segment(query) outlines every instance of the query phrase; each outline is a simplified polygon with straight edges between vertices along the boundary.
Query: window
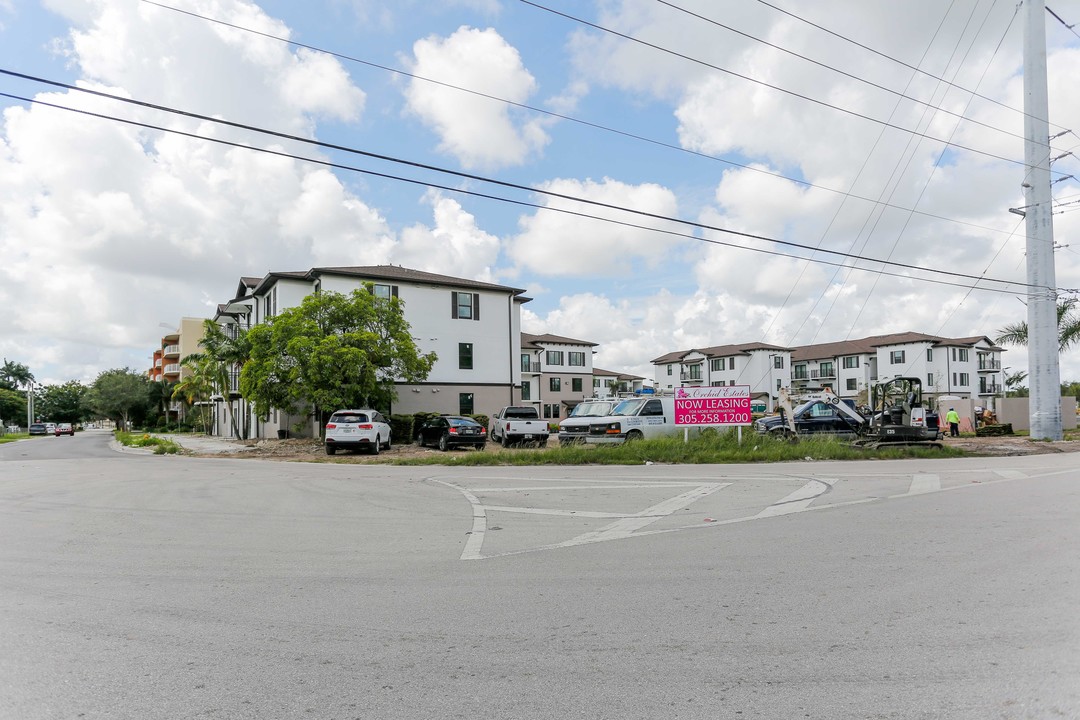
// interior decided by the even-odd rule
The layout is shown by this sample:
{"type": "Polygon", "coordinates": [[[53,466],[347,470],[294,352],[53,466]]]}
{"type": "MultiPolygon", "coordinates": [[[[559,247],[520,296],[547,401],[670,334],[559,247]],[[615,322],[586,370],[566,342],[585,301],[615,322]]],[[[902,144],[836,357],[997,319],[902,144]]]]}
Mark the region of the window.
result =
{"type": "Polygon", "coordinates": [[[549,389],[554,392],[561,391],[561,378],[555,377],[549,378],[549,389]]]}
{"type": "Polygon", "coordinates": [[[778,378],[776,382],[776,388],[778,392],[781,388],[782,384],[782,380],[778,378]]]}
{"type": "Polygon", "coordinates": [[[692,380],[702,380],[701,370],[702,370],[701,364],[697,364],[689,366],[689,378],[692,380]]]}
{"type": "Polygon", "coordinates": [[[798,365],[795,365],[793,369],[793,379],[799,380],[803,380],[808,379],[807,366],[802,364],[798,365]]]}
{"type": "Polygon", "coordinates": [[[452,292],[452,318],[459,319],[464,319],[479,320],[479,293],[457,292],[452,292]]]}
{"type": "Polygon", "coordinates": [[[965,387],[969,385],[969,373],[959,373],[959,384],[961,387],[965,387]]]}
{"type": "Polygon", "coordinates": [[[558,418],[560,417],[560,406],[557,404],[543,404],[543,416],[545,419],[558,418]]]}
{"type": "Polygon", "coordinates": [[[471,415],[474,411],[474,397],[473,393],[459,393],[459,415],[471,415]]]}
{"type": "Polygon", "coordinates": [[[859,358],[856,356],[845,356],[843,359],[843,366],[845,369],[858,368],[859,366],[859,358]]]}
{"type": "Polygon", "coordinates": [[[928,373],[927,378],[927,386],[931,388],[934,387],[934,374],[932,373],[928,373]]]}
{"type": "Polygon", "coordinates": [[[959,361],[964,362],[969,361],[969,350],[965,348],[966,349],[959,349],[958,352],[959,357],[959,361]]]}
{"type": "Polygon", "coordinates": [[[672,375],[672,364],[668,364],[667,367],[667,375],[670,376],[672,375]]]}
{"type": "Polygon", "coordinates": [[[572,388],[572,392],[582,392],[582,378],[572,378],[571,381],[572,388]]]}
{"type": "Polygon", "coordinates": [[[459,343],[459,369],[473,369],[473,343],[459,343]]]}
{"type": "Polygon", "coordinates": [[[664,416],[663,404],[658,400],[648,400],[640,414],[642,416],[664,416]]]}
{"type": "Polygon", "coordinates": [[[725,359],[723,358],[711,359],[710,370],[714,372],[721,371],[725,370],[725,359]]]}
{"type": "Polygon", "coordinates": [[[954,386],[958,384],[957,377],[957,373],[953,372],[955,373],[952,373],[952,382],[954,386]]]}
{"type": "Polygon", "coordinates": [[[847,378],[846,381],[846,389],[850,391],[853,390],[857,390],[857,378],[847,378]]]}
{"type": "Polygon", "coordinates": [[[933,360],[933,352],[932,348],[928,348],[926,352],[926,361],[928,362],[932,362],[933,360]]]}
{"type": "Polygon", "coordinates": [[[524,372],[531,372],[531,359],[530,354],[526,353],[522,353],[520,357],[521,369],[524,372]]]}
{"type": "Polygon", "coordinates": [[[523,401],[527,401],[531,399],[531,383],[528,381],[523,381],[521,387],[521,398],[523,401]]]}
{"type": "Polygon", "coordinates": [[[393,297],[398,297],[398,286],[394,285],[374,284],[369,284],[368,287],[369,293],[377,297],[385,299],[389,299],[393,297]]]}
{"type": "Polygon", "coordinates": [[[570,351],[568,354],[569,366],[585,367],[585,353],[583,352],[570,351]]]}
{"type": "Polygon", "coordinates": [[[549,365],[556,365],[561,366],[564,364],[563,359],[563,351],[550,351],[546,351],[546,363],[549,365]]]}
{"type": "Polygon", "coordinates": [[[784,357],[779,355],[773,356],[773,368],[780,369],[784,368],[784,357]]]}
{"type": "Polygon", "coordinates": [[[720,381],[713,381],[709,384],[712,386],[724,386],[725,384],[723,380],[718,380],[720,381]]]}
{"type": "Polygon", "coordinates": [[[830,361],[831,362],[821,362],[819,365],[820,377],[835,377],[834,363],[830,361]]]}
{"type": "Polygon", "coordinates": [[[905,351],[901,350],[895,350],[890,352],[890,364],[903,364],[905,361],[905,351]]]}
{"type": "Polygon", "coordinates": [[[601,379],[598,377],[594,377],[593,380],[593,388],[597,388],[601,387],[601,379]]]}

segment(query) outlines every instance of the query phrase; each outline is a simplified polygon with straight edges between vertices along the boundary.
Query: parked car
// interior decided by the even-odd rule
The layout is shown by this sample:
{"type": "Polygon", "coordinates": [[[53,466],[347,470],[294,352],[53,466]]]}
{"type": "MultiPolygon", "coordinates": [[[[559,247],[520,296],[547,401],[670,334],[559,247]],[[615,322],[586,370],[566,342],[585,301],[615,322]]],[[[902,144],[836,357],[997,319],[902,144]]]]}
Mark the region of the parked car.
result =
{"type": "Polygon", "coordinates": [[[56,425],[55,434],[57,437],[63,434],[66,435],[74,436],[75,432],[73,426],[69,423],[60,423],[56,425]]]}
{"type": "Polygon", "coordinates": [[[29,427],[29,435],[47,435],[48,433],[45,423],[32,423],[29,427]]]}
{"type": "Polygon", "coordinates": [[[614,407],[621,401],[614,399],[596,399],[594,400],[586,400],[578,404],[567,418],[560,422],[558,428],[558,438],[561,446],[565,446],[584,443],[589,432],[591,422],[593,418],[609,416],[614,407]]]}
{"type": "Polygon", "coordinates": [[[385,417],[377,411],[370,409],[358,409],[354,410],[340,410],[333,413],[325,427],[325,450],[327,455],[334,455],[338,449],[358,450],[364,449],[373,454],[377,454],[382,450],[391,450],[391,428],[385,417]]]}
{"type": "Polygon", "coordinates": [[[49,422],[45,423],[46,433],[50,435],[55,434],[56,427],[55,423],[49,422]]]}
{"type": "Polygon", "coordinates": [[[500,442],[505,448],[514,442],[529,441],[535,442],[541,447],[545,446],[548,440],[550,429],[547,421],[540,418],[537,408],[530,406],[508,406],[499,410],[490,420],[490,437],[493,442],[500,442]]]}
{"type": "Polygon", "coordinates": [[[458,416],[442,416],[428,420],[422,425],[418,433],[418,443],[422,446],[435,445],[444,452],[452,447],[465,446],[472,446],[481,450],[485,447],[487,439],[487,432],[486,428],[471,418],[458,416]]]}

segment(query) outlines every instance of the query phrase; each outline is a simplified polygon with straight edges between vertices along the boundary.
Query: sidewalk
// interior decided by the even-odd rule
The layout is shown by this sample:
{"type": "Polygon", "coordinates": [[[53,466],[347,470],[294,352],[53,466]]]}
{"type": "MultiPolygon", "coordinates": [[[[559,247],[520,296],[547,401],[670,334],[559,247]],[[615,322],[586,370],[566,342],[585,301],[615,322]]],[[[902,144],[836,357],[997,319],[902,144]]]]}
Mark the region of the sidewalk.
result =
{"type": "Polygon", "coordinates": [[[154,433],[154,436],[173,441],[186,450],[201,454],[229,454],[249,451],[251,447],[234,442],[230,439],[214,436],[183,434],[162,434],[154,433]]]}

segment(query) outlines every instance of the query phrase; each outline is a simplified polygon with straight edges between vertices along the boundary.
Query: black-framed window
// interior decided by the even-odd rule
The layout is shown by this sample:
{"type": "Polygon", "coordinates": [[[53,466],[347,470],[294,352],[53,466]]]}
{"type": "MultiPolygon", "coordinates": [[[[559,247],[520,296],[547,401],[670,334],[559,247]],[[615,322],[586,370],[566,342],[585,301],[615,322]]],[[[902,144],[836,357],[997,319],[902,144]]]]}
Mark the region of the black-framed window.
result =
{"type": "Polygon", "coordinates": [[[474,393],[459,393],[459,415],[471,415],[474,411],[474,393]]]}
{"type": "Polygon", "coordinates": [[[967,348],[962,348],[958,350],[958,361],[965,362],[969,362],[969,352],[967,348]]]}
{"type": "Polygon", "coordinates": [[[725,358],[716,358],[711,360],[710,367],[711,371],[716,372],[725,370],[725,358]]]}
{"type": "Polygon", "coordinates": [[[582,382],[582,378],[572,378],[571,381],[572,392],[582,392],[583,386],[582,382]]]}
{"type": "Polygon", "coordinates": [[[846,369],[859,368],[859,361],[858,356],[845,356],[843,359],[843,367],[846,369]]]}
{"type": "Polygon", "coordinates": [[[561,390],[561,378],[555,377],[549,378],[549,389],[556,392],[561,390]]]}
{"type": "Polygon", "coordinates": [[[451,293],[452,299],[452,318],[457,319],[461,319],[480,320],[479,293],[461,292],[455,291],[451,293]]]}
{"type": "Polygon", "coordinates": [[[459,343],[459,369],[473,369],[473,343],[459,343]]]}
{"type": "Polygon", "coordinates": [[[702,379],[702,368],[701,364],[697,364],[689,366],[689,378],[692,380],[698,380],[702,379]]]}
{"type": "Polygon", "coordinates": [[[929,347],[926,351],[926,361],[928,362],[932,362],[933,360],[933,349],[929,347]]]}
{"type": "Polygon", "coordinates": [[[388,299],[398,297],[398,286],[385,284],[375,284],[373,283],[368,285],[369,293],[379,298],[388,299]]]}
{"type": "Polygon", "coordinates": [[[578,351],[568,351],[568,357],[569,365],[575,367],[585,367],[585,353],[578,351]]]}
{"type": "Polygon", "coordinates": [[[905,351],[901,350],[895,350],[890,352],[890,364],[903,364],[905,361],[905,351]]]}
{"type": "Polygon", "coordinates": [[[531,400],[531,381],[523,381],[521,387],[521,397],[523,401],[531,400]]]}
{"type": "Polygon", "coordinates": [[[959,373],[959,386],[966,387],[970,385],[969,373],[959,373]]]}
{"type": "Polygon", "coordinates": [[[564,355],[562,351],[556,351],[548,350],[546,352],[545,359],[547,364],[561,366],[564,364],[564,355]]]}
{"type": "Polygon", "coordinates": [[[527,353],[522,353],[520,356],[521,370],[524,372],[531,372],[531,355],[527,353]]]}
{"type": "Polygon", "coordinates": [[[857,390],[857,378],[847,378],[846,381],[846,390],[857,390]]]}
{"type": "Polygon", "coordinates": [[[928,373],[927,378],[927,386],[929,387],[933,387],[934,385],[934,374],[932,373],[928,373]]]}
{"type": "Polygon", "coordinates": [[[834,377],[835,374],[834,365],[832,362],[820,362],[819,365],[819,373],[821,377],[834,377]]]}
{"type": "Polygon", "coordinates": [[[784,357],[777,354],[774,358],[774,363],[773,368],[780,369],[784,368],[784,357]]]}
{"type": "Polygon", "coordinates": [[[673,368],[672,364],[668,364],[667,367],[667,375],[670,376],[673,374],[673,368]]]}

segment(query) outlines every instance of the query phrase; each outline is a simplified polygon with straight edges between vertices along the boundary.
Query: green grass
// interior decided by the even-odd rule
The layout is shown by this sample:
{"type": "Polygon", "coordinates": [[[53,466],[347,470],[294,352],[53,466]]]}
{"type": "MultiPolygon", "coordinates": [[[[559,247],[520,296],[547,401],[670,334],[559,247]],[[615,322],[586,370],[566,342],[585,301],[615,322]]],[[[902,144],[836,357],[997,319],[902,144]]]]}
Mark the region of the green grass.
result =
{"type": "Polygon", "coordinates": [[[7,434],[0,436],[0,444],[12,442],[23,439],[27,439],[30,437],[28,433],[13,433],[11,434],[7,434]]]}
{"type": "Polygon", "coordinates": [[[459,466],[498,465],[586,465],[590,464],[637,465],[649,462],[661,464],[721,464],[775,462],[814,460],[844,460],[959,457],[967,454],[957,448],[898,447],[873,450],[853,447],[849,441],[832,438],[808,438],[793,442],[745,433],[741,445],[734,433],[704,434],[684,442],[682,438],[670,437],[639,441],[618,445],[576,445],[567,447],[540,449],[512,448],[493,453],[487,452],[441,453],[437,456],[387,460],[394,465],[444,465],[459,466]]]}
{"type": "Polygon", "coordinates": [[[120,431],[115,431],[114,434],[117,440],[123,445],[130,447],[152,447],[154,454],[179,454],[182,450],[181,446],[172,441],[161,438],[154,437],[148,434],[132,433],[120,431]]]}

